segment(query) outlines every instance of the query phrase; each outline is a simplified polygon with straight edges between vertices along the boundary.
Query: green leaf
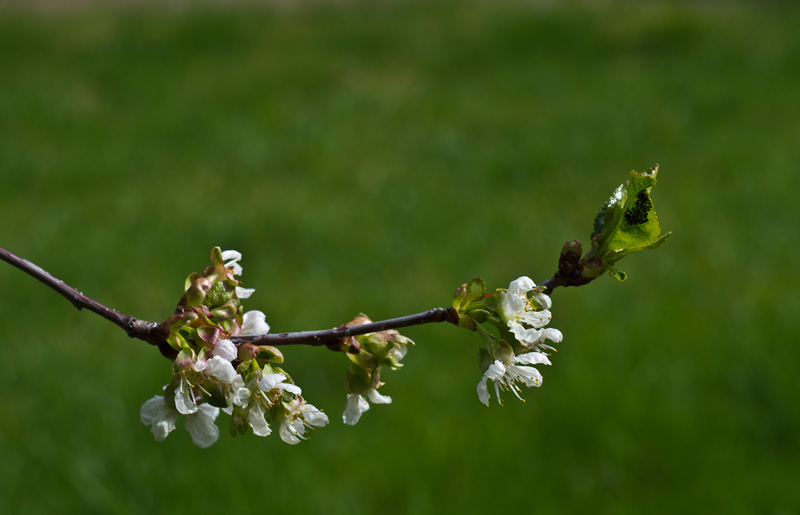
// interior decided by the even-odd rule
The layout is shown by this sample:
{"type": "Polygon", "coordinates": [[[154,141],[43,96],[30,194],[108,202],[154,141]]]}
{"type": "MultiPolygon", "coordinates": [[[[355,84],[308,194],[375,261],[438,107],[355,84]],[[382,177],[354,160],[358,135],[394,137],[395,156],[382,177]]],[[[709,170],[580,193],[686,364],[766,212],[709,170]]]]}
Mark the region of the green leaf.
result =
{"type": "Polygon", "coordinates": [[[624,282],[627,278],[627,274],[624,272],[616,269],[612,267],[608,267],[608,271],[610,276],[611,276],[620,282],[624,282]]]}
{"type": "Polygon", "coordinates": [[[464,284],[458,288],[455,292],[452,301],[452,306],[457,310],[459,310],[466,300],[467,294],[467,284],[464,284]]]}
{"type": "MultiPolygon", "coordinates": [[[[612,196],[600,209],[595,219],[592,235],[592,248],[587,258],[599,256],[604,266],[610,267],[617,261],[628,254],[659,247],[670,234],[662,234],[650,193],[657,180],[658,164],[654,168],[644,173],[632,172],[629,180],[617,188],[612,196]]],[[[611,275],[620,280],[624,280],[624,273],[615,270],[611,275]]]]}
{"type": "Polygon", "coordinates": [[[486,284],[484,280],[481,276],[476,276],[478,277],[473,278],[467,286],[466,297],[467,302],[471,302],[476,301],[482,299],[485,293],[486,288],[486,284]]]}

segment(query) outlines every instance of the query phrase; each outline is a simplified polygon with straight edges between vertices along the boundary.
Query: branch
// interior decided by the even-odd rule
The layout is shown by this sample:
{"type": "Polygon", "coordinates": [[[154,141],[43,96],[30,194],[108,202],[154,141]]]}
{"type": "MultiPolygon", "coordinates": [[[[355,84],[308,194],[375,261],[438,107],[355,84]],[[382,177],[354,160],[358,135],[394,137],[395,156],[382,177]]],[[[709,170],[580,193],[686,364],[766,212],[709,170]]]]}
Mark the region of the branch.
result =
{"type": "MultiPolygon", "coordinates": [[[[165,342],[169,331],[167,324],[141,320],[113,309],[91,298],[54,276],[37,265],[5,249],[0,246],[0,259],[14,266],[43,283],[70,301],[77,310],[86,309],[110,321],[124,330],[132,338],[140,339],[158,347],[164,356],[174,358],[176,352],[165,342]]],[[[447,321],[457,324],[454,308],[436,308],[421,313],[355,326],[341,326],[333,329],[252,336],[235,335],[230,338],[237,345],[245,342],[260,345],[304,345],[336,347],[344,339],[352,336],[417,325],[447,321]]]]}
{"type": "Polygon", "coordinates": [[[343,339],[358,335],[411,326],[448,321],[457,325],[458,321],[457,313],[454,308],[435,308],[424,312],[371,323],[351,326],[340,326],[329,330],[306,331],[291,333],[271,334],[250,336],[242,335],[233,335],[230,340],[235,344],[248,343],[259,345],[304,345],[320,346],[325,345],[334,350],[339,350],[339,345],[343,339]]]}
{"type": "MultiPolygon", "coordinates": [[[[231,335],[232,342],[237,345],[244,343],[275,346],[288,345],[297,345],[326,346],[333,350],[341,350],[344,340],[353,336],[418,325],[433,323],[449,322],[458,325],[458,314],[454,308],[435,308],[424,312],[365,324],[349,326],[344,325],[332,329],[260,335],[231,335]]],[[[86,309],[99,315],[123,329],[132,338],[140,339],[158,347],[163,355],[173,359],[177,353],[165,342],[169,331],[167,324],[141,320],[113,309],[87,296],[33,263],[5,249],[0,246],[0,258],[43,283],[67,299],[79,310],[86,309]]],[[[546,293],[550,294],[557,286],[578,285],[576,281],[571,281],[558,273],[553,277],[540,284],[547,287],[546,293]]],[[[357,353],[358,349],[351,346],[349,351],[357,353]]]]}
{"type": "Polygon", "coordinates": [[[160,346],[165,343],[168,328],[163,324],[141,320],[119,312],[89,297],[52,275],[35,264],[5,249],[0,246],[0,259],[14,266],[48,286],[71,302],[75,308],[79,310],[86,309],[95,313],[125,330],[129,337],[143,340],[154,345],[160,346]]]}

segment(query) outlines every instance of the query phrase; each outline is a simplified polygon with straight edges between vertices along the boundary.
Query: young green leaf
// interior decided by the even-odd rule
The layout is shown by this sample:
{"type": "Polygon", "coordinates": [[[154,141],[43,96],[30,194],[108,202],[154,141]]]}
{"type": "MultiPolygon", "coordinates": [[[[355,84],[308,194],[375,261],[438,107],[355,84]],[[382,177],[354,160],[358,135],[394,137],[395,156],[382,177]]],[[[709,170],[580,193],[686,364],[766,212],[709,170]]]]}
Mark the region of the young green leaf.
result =
{"type": "Polygon", "coordinates": [[[629,180],[617,188],[611,197],[600,209],[595,219],[592,237],[592,247],[586,258],[600,257],[602,264],[613,271],[612,275],[619,280],[624,280],[625,273],[613,269],[614,263],[626,255],[633,253],[659,247],[671,233],[662,234],[649,190],[656,184],[658,165],[653,168],[645,173],[632,172],[629,180]]]}

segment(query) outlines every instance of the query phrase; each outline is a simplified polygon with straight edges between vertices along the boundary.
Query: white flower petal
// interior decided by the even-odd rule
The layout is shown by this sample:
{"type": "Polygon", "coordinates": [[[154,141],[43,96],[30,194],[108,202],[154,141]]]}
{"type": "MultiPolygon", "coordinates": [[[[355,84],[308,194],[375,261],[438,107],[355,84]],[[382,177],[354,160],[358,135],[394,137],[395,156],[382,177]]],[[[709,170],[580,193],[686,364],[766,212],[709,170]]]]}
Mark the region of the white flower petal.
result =
{"type": "MultiPolygon", "coordinates": [[[[228,261],[232,260],[234,261],[238,261],[242,259],[242,254],[235,250],[226,250],[221,253],[222,261],[228,261]]],[[[228,266],[230,265],[225,265],[228,266]]]]}
{"type": "Polygon", "coordinates": [[[299,409],[306,424],[316,427],[323,427],[329,423],[328,416],[311,404],[304,404],[299,409]]]}
{"type": "Polygon", "coordinates": [[[269,392],[279,384],[283,382],[287,379],[285,375],[281,373],[276,373],[272,374],[267,374],[259,381],[258,385],[261,390],[265,392],[269,392]]]}
{"type": "Polygon", "coordinates": [[[543,341],[548,339],[555,343],[560,343],[563,339],[563,334],[558,329],[550,328],[545,328],[542,335],[538,341],[543,341]]]}
{"type": "Polygon", "coordinates": [[[390,396],[386,396],[379,394],[375,388],[370,388],[366,393],[369,400],[371,402],[374,404],[391,404],[392,400],[390,396]]]}
{"type": "Polygon", "coordinates": [[[511,360],[515,363],[530,364],[541,364],[552,365],[548,358],[546,354],[539,352],[534,351],[530,352],[516,356],[511,360]]]}
{"type": "Polygon", "coordinates": [[[238,350],[236,346],[229,340],[225,339],[221,339],[217,341],[212,354],[214,356],[220,357],[230,362],[234,360],[238,357],[238,350]]]}
{"type": "Polygon", "coordinates": [[[369,404],[364,397],[358,394],[347,394],[347,405],[343,415],[343,423],[350,425],[355,425],[365,411],[369,410],[369,404]]]}
{"type": "Polygon", "coordinates": [[[477,393],[480,401],[487,406],[489,406],[490,395],[488,391],[487,382],[488,376],[484,375],[478,384],[477,389],[477,393]]]}
{"type": "Polygon", "coordinates": [[[252,394],[252,393],[248,388],[240,387],[233,390],[232,402],[236,405],[244,408],[249,404],[252,394]]]}
{"type": "Polygon", "coordinates": [[[198,412],[186,418],[186,429],[191,435],[193,443],[202,448],[207,448],[216,442],[219,436],[219,429],[214,423],[219,413],[219,408],[213,407],[207,404],[202,404],[199,409],[198,412]]]}
{"type": "Polygon", "coordinates": [[[150,426],[156,441],[164,441],[168,434],[175,429],[178,415],[176,411],[170,410],[167,406],[163,395],[157,395],[145,402],[142,407],[140,413],[140,418],[143,424],[150,426]]]}
{"type": "Polygon", "coordinates": [[[264,437],[271,434],[271,430],[265,418],[265,410],[263,406],[255,405],[249,410],[247,417],[248,422],[256,435],[264,437]]]}
{"type": "Polygon", "coordinates": [[[213,377],[225,384],[232,384],[237,374],[231,362],[219,356],[215,356],[208,361],[208,369],[205,371],[206,375],[213,377]]]}
{"type": "Polygon", "coordinates": [[[270,327],[265,320],[266,316],[263,312],[256,310],[246,312],[243,316],[243,321],[240,334],[245,335],[255,335],[268,334],[270,327]]]}
{"type": "Polygon", "coordinates": [[[522,276],[517,279],[511,282],[508,288],[508,293],[516,295],[525,295],[529,291],[536,287],[536,286],[533,280],[526,276],[522,276]]]}
{"type": "Polygon", "coordinates": [[[282,440],[286,443],[292,445],[299,443],[305,430],[303,423],[299,420],[291,420],[287,418],[281,424],[279,430],[279,434],[282,440]]]}
{"type": "Polygon", "coordinates": [[[540,328],[546,325],[550,322],[552,316],[550,310],[542,310],[538,311],[526,311],[518,314],[517,317],[520,321],[528,324],[536,328],[540,328]]]}
{"type": "Polygon", "coordinates": [[[294,384],[288,383],[281,383],[275,386],[283,391],[287,391],[292,393],[298,395],[302,394],[302,389],[294,384]]]}
{"type": "Polygon", "coordinates": [[[194,399],[194,395],[193,388],[181,380],[181,382],[175,390],[175,403],[177,411],[184,415],[194,414],[198,409],[198,407],[194,399]]]}
{"type": "Polygon", "coordinates": [[[549,295],[547,295],[543,293],[539,293],[534,296],[535,299],[541,304],[544,309],[550,309],[552,306],[552,301],[549,295]]]}
{"type": "Polygon", "coordinates": [[[505,375],[506,371],[506,367],[498,360],[495,360],[493,364],[490,365],[485,373],[485,376],[495,382],[501,381],[505,375]]]}
{"type": "Polygon", "coordinates": [[[407,345],[403,344],[399,344],[395,343],[393,347],[388,351],[387,356],[391,359],[393,359],[398,362],[402,360],[407,353],[407,345]]]}
{"type": "Polygon", "coordinates": [[[237,286],[235,289],[236,294],[239,299],[246,299],[250,297],[255,291],[255,289],[249,288],[245,288],[237,286]]]}
{"type": "Polygon", "coordinates": [[[506,294],[503,301],[502,314],[512,320],[516,315],[525,311],[526,306],[526,302],[524,298],[520,296],[511,294],[506,294]]]}
{"type": "MultiPolygon", "coordinates": [[[[535,367],[530,366],[508,365],[508,372],[515,381],[521,381],[528,387],[536,386],[537,387],[541,386],[542,382],[542,375],[535,367]]],[[[515,391],[513,387],[511,391],[515,391]]]]}

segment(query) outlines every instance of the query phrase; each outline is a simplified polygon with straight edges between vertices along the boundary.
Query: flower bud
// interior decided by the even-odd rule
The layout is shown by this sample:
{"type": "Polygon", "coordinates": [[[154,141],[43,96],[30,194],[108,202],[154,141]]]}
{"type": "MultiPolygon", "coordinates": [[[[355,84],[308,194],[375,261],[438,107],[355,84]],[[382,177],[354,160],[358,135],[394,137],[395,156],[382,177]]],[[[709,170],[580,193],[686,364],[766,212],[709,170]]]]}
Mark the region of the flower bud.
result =
{"type": "Polygon", "coordinates": [[[238,357],[239,361],[243,363],[255,359],[261,350],[259,346],[249,343],[243,343],[238,346],[238,357]]]}
{"type": "Polygon", "coordinates": [[[565,276],[569,276],[573,274],[577,267],[582,255],[582,245],[580,241],[575,240],[564,243],[560,256],[558,269],[561,274],[565,276]]]}
{"type": "Polygon", "coordinates": [[[219,328],[208,326],[198,327],[197,332],[198,336],[202,341],[206,343],[208,348],[213,348],[220,336],[221,332],[219,328]]]}

